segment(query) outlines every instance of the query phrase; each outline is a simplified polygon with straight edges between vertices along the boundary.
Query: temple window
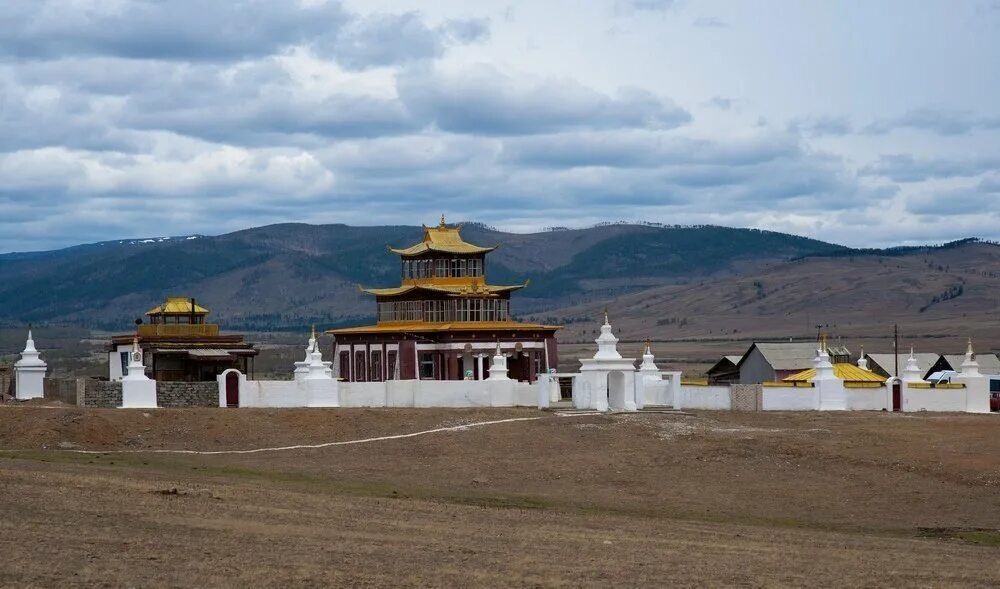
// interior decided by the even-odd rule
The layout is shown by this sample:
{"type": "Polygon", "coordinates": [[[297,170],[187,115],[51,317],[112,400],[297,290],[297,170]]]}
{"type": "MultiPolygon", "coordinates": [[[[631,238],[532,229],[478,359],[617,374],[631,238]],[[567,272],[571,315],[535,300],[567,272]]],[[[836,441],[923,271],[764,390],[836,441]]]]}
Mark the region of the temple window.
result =
{"type": "Polygon", "coordinates": [[[397,352],[393,351],[387,351],[387,380],[396,380],[396,375],[397,352]]]}
{"type": "Polygon", "coordinates": [[[373,382],[382,381],[381,366],[381,351],[371,351],[370,370],[370,376],[369,380],[373,382]]]}
{"type": "Polygon", "coordinates": [[[420,379],[434,379],[435,376],[434,357],[432,353],[422,353],[420,356],[420,379]]]}
{"type": "Polygon", "coordinates": [[[354,373],[356,381],[364,381],[367,373],[366,368],[366,355],[364,351],[357,351],[355,354],[355,368],[354,373]]]}
{"type": "Polygon", "coordinates": [[[339,377],[350,381],[351,370],[350,372],[350,354],[346,351],[342,351],[339,356],[339,364],[338,368],[339,372],[339,377]]]}

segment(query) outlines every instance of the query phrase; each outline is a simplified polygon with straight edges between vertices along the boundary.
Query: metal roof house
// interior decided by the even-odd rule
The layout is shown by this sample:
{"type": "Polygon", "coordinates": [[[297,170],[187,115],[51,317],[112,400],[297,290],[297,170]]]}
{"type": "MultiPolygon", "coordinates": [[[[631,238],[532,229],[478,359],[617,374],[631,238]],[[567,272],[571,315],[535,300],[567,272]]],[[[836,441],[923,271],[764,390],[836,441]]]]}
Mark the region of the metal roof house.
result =
{"type": "Polygon", "coordinates": [[[723,357],[706,372],[709,384],[731,384],[740,382],[738,365],[743,356],[735,355],[729,355],[723,357]]]}
{"type": "Polygon", "coordinates": [[[765,382],[779,381],[813,367],[819,343],[811,342],[754,342],[743,356],[737,366],[739,373],[739,384],[757,384],[765,382]]]}
{"type": "MultiPolygon", "coordinates": [[[[896,372],[897,354],[875,353],[877,354],[866,354],[868,365],[870,370],[887,378],[896,377],[896,372]]],[[[931,373],[931,369],[937,362],[940,356],[934,353],[914,353],[913,355],[924,378],[931,373]]],[[[898,364],[901,372],[905,367],[909,354],[901,351],[898,355],[898,364]]]]}
{"type": "MultiPolygon", "coordinates": [[[[948,370],[957,371],[961,371],[961,366],[965,359],[965,354],[947,354],[939,357],[929,370],[931,372],[948,370]]],[[[1000,375],[1000,358],[995,354],[988,353],[984,354],[976,354],[975,358],[979,365],[979,370],[981,374],[988,375],[1000,375]]]]}

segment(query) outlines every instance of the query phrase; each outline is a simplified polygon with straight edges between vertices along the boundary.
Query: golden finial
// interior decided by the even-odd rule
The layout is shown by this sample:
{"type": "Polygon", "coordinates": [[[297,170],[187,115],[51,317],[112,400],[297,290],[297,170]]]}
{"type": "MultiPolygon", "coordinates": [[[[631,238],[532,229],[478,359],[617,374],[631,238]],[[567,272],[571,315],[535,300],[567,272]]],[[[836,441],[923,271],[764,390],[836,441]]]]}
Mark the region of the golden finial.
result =
{"type": "Polygon", "coordinates": [[[827,341],[828,337],[826,333],[821,334],[821,347],[822,351],[826,352],[827,350],[827,341]]]}
{"type": "Polygon", "coordinates": [[[445,228],[446,226],[445,215],[442,213],[440,221],[440,225],[438,225],[442,228],[445,228]]]}
{"type": "Polygon", "coordinates": [[[967,354],[971,354],[974,358],[975,355],[972,338],[970,337],[969,336],[968,341],[967,354]]]}
{"type": "Polygon", "coordinates": [[[315,324],[312,325],[311,333],[311,337],[314,341],[316,338],[316,329],[315,324]]]}
{"type": "Polygon", "coordinates": [[[608,307],[607,304],[604,308],[604,314],[605,324],[609,324],[609,318],[608,307]]]}
{"type": "Polygon", "coordinates": [[[646,350],[645,348],[646,353],[650,353],[651,351],[651,338],[647,337],[645,341],[645,342],[646,350]]]}

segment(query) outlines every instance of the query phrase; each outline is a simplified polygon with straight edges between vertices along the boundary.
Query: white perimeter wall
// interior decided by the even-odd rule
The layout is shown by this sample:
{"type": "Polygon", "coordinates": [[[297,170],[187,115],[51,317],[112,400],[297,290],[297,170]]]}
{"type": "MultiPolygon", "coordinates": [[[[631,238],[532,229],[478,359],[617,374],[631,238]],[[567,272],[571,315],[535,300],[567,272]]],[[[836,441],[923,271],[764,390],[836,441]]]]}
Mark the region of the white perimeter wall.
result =
{"type": "MultiPolygon", "coordinates": [[[[443,381],[421,380],[391,380],[382,382],[348,382],[326,381],[335,388],[340,407],[502,407],[525,406],[538,407],[538,390],[535,385],[513,381],[443,381]]],[[[247,380],[241,382],[240,407],[310,407],[310,396],[306,381],[259,381],[247,380]]]]}
{"type": "Polygon", "coordinates": [[[695,409],[728,410],[732,408],[731,392],[729,386],[694,386],[681,384],[673,400],[673,407],[679,409],[695,409]]]}
{"type": "Polygon", "coordinates": [[[796,411],[819,410],[819,392],[813,387],[765,387],[762,392],[762,409],[766,411],[796,411]]]}

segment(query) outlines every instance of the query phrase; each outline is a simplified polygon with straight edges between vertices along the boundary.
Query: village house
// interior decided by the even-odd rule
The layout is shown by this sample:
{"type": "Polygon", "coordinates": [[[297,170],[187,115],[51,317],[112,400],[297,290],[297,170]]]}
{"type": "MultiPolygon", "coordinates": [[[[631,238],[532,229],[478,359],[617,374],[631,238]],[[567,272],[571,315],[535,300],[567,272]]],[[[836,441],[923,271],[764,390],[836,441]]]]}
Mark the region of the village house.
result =
{"type": "Polygon", "coordinates": [[[712,385],[723,384],[735,384],[740,383],[740,372],[738,366],[743,356],[735,355],[729,355],[722,358],[707,371],[708,384],[712,385]]]}
{"type": "MultiPolygon", "coordinates": [[[[906,365],[910,356],[906,353],[900,352],[899,354],[885,353],[865,354],[864,358],[868,361],[868,369],[888,379],[896,377],[896,369],[897,363],[901,372],[906,365]]],[[[940,358],[940,354],[930,353],[912,353],[923,379],[932,373],[932,368],[940,358]]],[[[962,364],[960,359],[958,365],[962,364]]]]}
{"type": "Polygon", "coordinates": [[[754,342],[738,362],[737,367],[739,371],[739,384],[756,384],[772,381],[780,381],[792,375],[813,367],[815,357],[818,344],[814,342],[754,342]]]}
{"type": "MultiPolygon", "coordinates": [[[[959,371],[964,359],[964,354],[946,354],[940,356],[928,371],[929,375],[939,371],[959,371]]],[[[1000,374],[1000,359],[996,354],[990,353],[984,354],[977,354],[976,359],[979,365],[979,370],[981,374],[995,376],[1000,374]]]]}

